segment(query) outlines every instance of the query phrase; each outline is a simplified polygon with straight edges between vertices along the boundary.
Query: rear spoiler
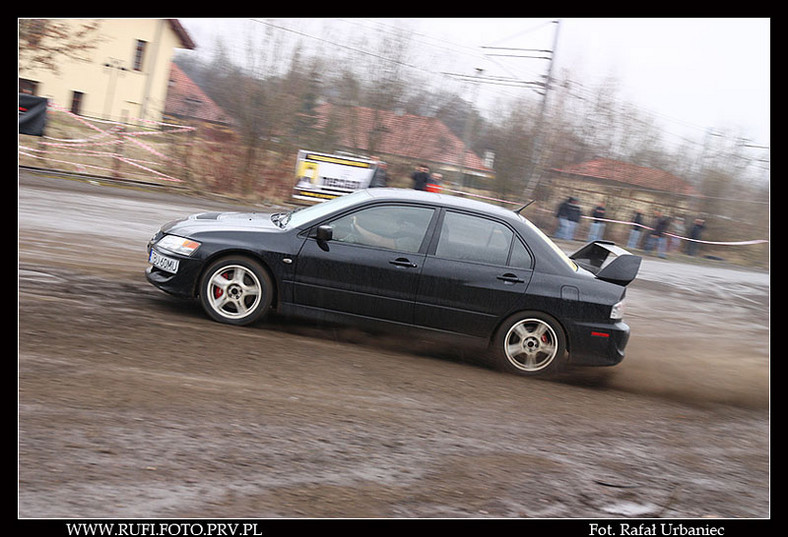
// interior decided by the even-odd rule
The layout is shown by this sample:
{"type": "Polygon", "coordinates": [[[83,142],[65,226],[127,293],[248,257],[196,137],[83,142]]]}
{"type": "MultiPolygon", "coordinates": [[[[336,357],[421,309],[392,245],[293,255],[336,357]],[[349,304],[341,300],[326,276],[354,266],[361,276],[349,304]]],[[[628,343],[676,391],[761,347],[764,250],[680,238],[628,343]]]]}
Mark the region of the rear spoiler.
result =
{"type": "Polygon", "coordinates": [[[626,286],[634,280],[639,270],[642,257],[633,255],[609,241],[595,241],[587,244],[569,256],[576,264],[589,271],[598,279],[619,285],[626,286]]]}

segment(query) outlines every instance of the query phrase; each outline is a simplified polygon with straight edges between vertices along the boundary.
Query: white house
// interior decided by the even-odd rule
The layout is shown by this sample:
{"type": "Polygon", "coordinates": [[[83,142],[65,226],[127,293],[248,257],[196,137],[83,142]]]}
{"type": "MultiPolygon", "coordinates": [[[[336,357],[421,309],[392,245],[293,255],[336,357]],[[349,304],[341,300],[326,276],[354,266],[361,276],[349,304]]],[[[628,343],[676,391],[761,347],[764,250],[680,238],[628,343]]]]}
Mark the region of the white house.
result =
{"type": "MultiPolygon", "coordinates": [[[[47,98],[54,104],[83,116],[127,122],[146,120],[161,121],[164,109],[170,77],[171,60],[176,49],[195,49],[195,44],[177,19],[51,19],[40,22],[43,29],[50,22],[65,43],[88,24],[96,24],[96,29],[86,33],[89,45],[84,52],[84,59],[75,59],[62,55],[58,59],[57,69],[45,68],[40,63],[19,61],[19,91],[47,98]]],[[[42,33],[51,42],[58,39],[54,32],[42,33]]],[[[20,42],[20,59],[22,46],[30,46],[29,42],[20,42]]]]}

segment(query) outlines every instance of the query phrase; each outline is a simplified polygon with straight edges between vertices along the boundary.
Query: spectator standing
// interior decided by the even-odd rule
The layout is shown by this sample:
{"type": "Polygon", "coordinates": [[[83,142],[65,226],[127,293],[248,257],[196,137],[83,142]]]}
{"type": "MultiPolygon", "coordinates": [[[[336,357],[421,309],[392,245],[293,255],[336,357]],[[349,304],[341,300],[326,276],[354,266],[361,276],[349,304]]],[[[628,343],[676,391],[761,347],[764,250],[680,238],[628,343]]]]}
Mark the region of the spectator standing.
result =
{"type": "Polygon", "coordinates": [[[421,163],[411,177],[413,181],[413,189],[425,191],[430,178],[429,171],[430,173],[429,167],[421,163]]]}
{"type": "Polygon", "coordinates": [[[601,240],[604,234],[605,222],[600,219],[604,219],[606,212],[604,203],[599,203],[594,209],[592,213],[592,221],[589,228],[588,241],[590,242],[598,240],[601,240]]]}
{"type": "Polygon", "coordinates": [[[689,238],[691,239],[688,244],[687,249],[687,255],[693,256],[697,254],[700,246],[699,241],[702,233],[705,228],[705,220],[700,218],[696,218],[691,229],[689,238]]]}
{"type": "Polygon", "coordinates": [[[575,231],[578,224],[582,215],[580,206],[575,198],[572,198],[573,201],[569,204],[569,216],[568,214],[569,226],[567,236],[568,240],[574,240],[575,235],[575,231]]]}
{"type": "Polygon", "coordinates": [[[372,158],[377,161],[376,168],[370,183],[369,188],[379,188],[388,186],[388,181],[387,164],[376,157],[372,158]]]}
{"type": "Polygon", "coordinates": [[[654,225],[647,240],[646,250],[650,252],[656,247],[658,256],[661,258],[665,258],[667,249],[667,238],[665,234],[670,224],[670,218],[667,216],[663,216],[660,211],[656,211],[654,225]]]}
{"type": "Polygon", "coordinates": [[[627,248],[632,249],[638,248],[639,243],[642,232],[643,216],[640,211],[636,211],[633,218],[633,224],[630,232],[629,239],[627,244],[627,248]]]}
{"type": "Polygon", "coordinates": [[[670,228],[671,234],[672,235],[669,239],[669,251],[678,251],[680,248],[682,239],[685,235],[685,229],[684,224],[683,217],[677,217],[672,220],[670,228]]]}
{"type": "Polygon", "coordinates": [[[443,179],[442,174],[436,172],[431,175],[428,183],[425,189],[430,192],[440,192],[441,188],[440,186],[443,179]]]}
{"type": "Polygon", "coordinates": [[[559,206],[555,215],[558,220],[558,224],[556,232],[556,239],[569,240],[570,236],[569,231],[572,227],[570,219],[570,215],[573,211],[572,206],[576,204],[576,198],[570,196],[563,202],[559,206]]]}

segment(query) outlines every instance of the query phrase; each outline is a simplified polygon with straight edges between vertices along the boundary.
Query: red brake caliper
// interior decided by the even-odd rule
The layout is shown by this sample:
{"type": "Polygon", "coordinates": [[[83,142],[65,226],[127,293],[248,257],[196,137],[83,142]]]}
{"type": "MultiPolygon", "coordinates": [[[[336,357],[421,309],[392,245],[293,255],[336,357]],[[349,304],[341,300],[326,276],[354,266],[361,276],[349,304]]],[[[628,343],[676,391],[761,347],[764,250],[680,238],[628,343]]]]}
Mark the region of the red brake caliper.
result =
{"type": "MultiPolygon", "coordinates": [[[[217,298],[221,297],[223,293],[222,289],[215,285],[214,290],[214,297],[217,298]]],[[[228,279],[229,277],[230,272],[229,271],[222,274],[222,277],[228,279]]]]}

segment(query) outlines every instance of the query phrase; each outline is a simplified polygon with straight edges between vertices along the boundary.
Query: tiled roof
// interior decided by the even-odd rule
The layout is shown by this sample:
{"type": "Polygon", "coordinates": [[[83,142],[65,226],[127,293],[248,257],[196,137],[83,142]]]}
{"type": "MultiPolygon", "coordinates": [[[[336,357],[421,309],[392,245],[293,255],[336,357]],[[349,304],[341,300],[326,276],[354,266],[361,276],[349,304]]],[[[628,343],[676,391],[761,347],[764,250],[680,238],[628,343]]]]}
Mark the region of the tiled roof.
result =
{"type": "Polygon", "coordinates": [[[553,169],[556,172],[583,178],[612,181],[643,189],[656,190],[674,193],[689,194],[694,192],[694,188],[684,180],[667,172],[661,170],[639,166],[616,160],[601,158],[597,158],[590,161],[553,169]]]}
{"type": "Polygon", "coordinates": [[[319,125],[325,125],[332,114],[341,114],[341,119],[338,123],[343,125],[340,142],[343,146],[365,152],[372,152],[388,155],[394,155],[428,163],[444,164],[488,172],[492,171],[484,166],[482,159],[472,151],[467,149],[461,140],[444,124],[436,118],[379,110],[363,107],[342,107],[326,103],[319,106],[316,111],[320,119],[319,125]],[[378,134],[374,148],[370,146],[371,135],[376,130],[378,134]]]}
{"type": "Polygon", "coordinates": [[[171,63],[170,81],[165,106],[165,113],[169,115],[225,124],[233,124],[232,119],[185,74],[176,64],[171,63]]]}
{"type": "Polygon", "coordinates": [[[196,45],[188,33],[182,25],[177,19],[168,19],[169,24],[180,40],[183,48],[192,50],[196,48],[196,45]]]}

